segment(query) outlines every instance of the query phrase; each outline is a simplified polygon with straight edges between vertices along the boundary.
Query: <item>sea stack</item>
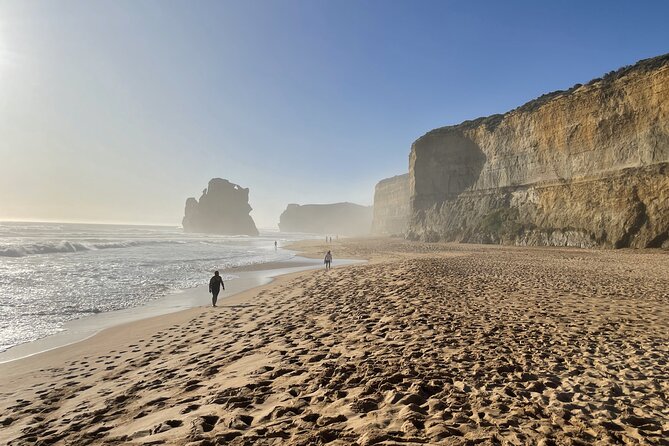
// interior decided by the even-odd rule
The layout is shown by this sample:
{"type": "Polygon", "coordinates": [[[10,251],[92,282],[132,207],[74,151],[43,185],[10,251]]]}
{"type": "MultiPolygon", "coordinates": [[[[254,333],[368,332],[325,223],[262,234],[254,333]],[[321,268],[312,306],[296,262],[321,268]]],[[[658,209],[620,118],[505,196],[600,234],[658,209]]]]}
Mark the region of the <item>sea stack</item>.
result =
{"type": "Polygon", "coordinates": [[[279,227],[282,232],[297,232],[323,234],[333,234],[355,236],[368,235],[370,231],[372,218],[372,207],[343,202],[330,204],[309,204],[305,205],[289,204],[280,217],[279,227]]]}
{"type": "Polygon", "coordinates": [[[258,231],[252,218],[249,214],[252,209],[249,203],[249,189],[220,178],[210,180],[199,201],[192,197],[186,199],[185,214],[182,224],[185,232],[206,233],[232,235],[241,235],[258,236],[258,231]]]}
{"type": "Polygon", "coordinates": [[[414,142],[411,149],[409,178],[411,214],[408,237],[429,241],[439,240],[484,243],[589,247],[660,247],[669,245],[669,53],[626,67],[583,85],[578,84],[568,90],[549,93],[503,115],[496,115],[430,131],[414,142]]]}

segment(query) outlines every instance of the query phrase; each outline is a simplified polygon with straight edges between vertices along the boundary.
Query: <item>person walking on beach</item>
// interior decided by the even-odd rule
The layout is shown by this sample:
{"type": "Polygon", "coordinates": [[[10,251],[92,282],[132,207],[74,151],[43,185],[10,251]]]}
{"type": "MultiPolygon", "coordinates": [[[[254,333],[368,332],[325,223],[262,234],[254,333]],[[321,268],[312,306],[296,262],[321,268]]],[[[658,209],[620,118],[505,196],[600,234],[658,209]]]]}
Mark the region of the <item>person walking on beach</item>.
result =
{"type": "Polygon", "coordinates": [[[214,276],[210,279],[209,286],[209,292],[212,293],[212,307],[216,307],[217,298],[221,288],[225,291],[225,287],[222,279],[220,275],[219,276],[219,271],[215,271],[214,276]]]}
{"type": "Polygon", "coordinates": [[[274,241],[275,252],[277,250],[278,246],[277,241],[274,241]]]}
{"type": "Polygon", "coordinates": [[[324,261],[326,270],[327,270],[331,269],[332,255],[330,250],[328,250],[325,256],[324,261]]]}

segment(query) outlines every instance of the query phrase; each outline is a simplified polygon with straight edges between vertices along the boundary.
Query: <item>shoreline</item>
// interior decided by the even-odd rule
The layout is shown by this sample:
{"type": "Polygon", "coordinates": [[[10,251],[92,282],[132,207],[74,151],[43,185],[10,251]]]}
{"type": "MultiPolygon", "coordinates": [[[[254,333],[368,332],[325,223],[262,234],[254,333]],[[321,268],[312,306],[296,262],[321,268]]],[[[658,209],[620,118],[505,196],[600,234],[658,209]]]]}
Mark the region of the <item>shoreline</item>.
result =
{"type": "MultiPolygon", "coordinates": [[[[136,307],[95,314],[72,320],[64,324],[62,331],[42,338],[16,345],[0,353],[0,365],[21,360],[86,341],[108,329],[123,325],[135,323],[193,309],[210,307],[211,296],[206,285],[179,290],[164,295],[136,307]]],[[[233,275],[237,277],[225,281],[226,289],[219,297],[219,305],[225,304],[237,295],[272,283],[277,277],[303,271],[315,270],[322,265],[320,261],[297,254],[292,259],[229,268],[221,271],[222,275],[233,275]]],[[[339,266],[358,263],[359,260],[343,260],[338,260],[339,266]]]]}
{"type": "MultiPolygon", "coordinates": [[[[464,446],[470,444],[662,444],[669,434],[669,418],[666,411],[666,364],[669,359],[669,255],[655,252],[549,249],[418,243],[391,239],[359,239],[326,246],[338,257],[370,258],[365,264],[291,273],[229,298],[217,308],[200,307],[110,328],[83,342],[0,366],[0,444],[54,444],[211,446],[217,444],[302,446],[320,444],[369,446],[383,444],[464,446]]],[[[290,248],[308,256],[322,252],[324,245],[314,241],[294,244],[290,248]]]]}

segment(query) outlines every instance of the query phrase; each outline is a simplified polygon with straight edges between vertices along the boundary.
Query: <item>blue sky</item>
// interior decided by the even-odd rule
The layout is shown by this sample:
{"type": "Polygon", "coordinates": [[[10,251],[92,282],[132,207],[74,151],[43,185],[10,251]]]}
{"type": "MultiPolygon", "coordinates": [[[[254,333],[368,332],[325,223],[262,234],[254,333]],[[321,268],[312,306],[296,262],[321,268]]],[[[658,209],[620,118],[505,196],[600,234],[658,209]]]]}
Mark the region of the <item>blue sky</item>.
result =
{"type": "Polygon", "coordinates": [[[549,91],[567,88],[628,64],[669,51],[669,2],[411,1],[59,1],[0,1],[0,218],[179,224],[187,196],[198,195],[211,177],[224,177],[251,189],[252,214],[260,226],[273,227],[286,204],[350,201],[371,205],[374,184],[382,178],[406,172],[411,142],[430,129],[508,110],[549,91]]]}

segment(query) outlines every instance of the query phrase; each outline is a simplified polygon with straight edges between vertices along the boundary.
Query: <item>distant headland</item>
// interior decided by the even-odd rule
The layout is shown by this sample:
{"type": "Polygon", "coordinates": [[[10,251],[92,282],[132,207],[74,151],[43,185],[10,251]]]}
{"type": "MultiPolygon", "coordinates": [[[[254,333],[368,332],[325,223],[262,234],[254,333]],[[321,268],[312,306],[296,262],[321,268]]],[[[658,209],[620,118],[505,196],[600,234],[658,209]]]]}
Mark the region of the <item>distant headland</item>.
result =
{"type": "Polygon", "coordinates": [[[279,227],[282,232],[299,232],[325,234],[336,234],[354,236],[368,235],[370,231],[372,218],[372,207],[344,202],[343,203],[298,205],[290,203],[280,217],[279,227]]]}

